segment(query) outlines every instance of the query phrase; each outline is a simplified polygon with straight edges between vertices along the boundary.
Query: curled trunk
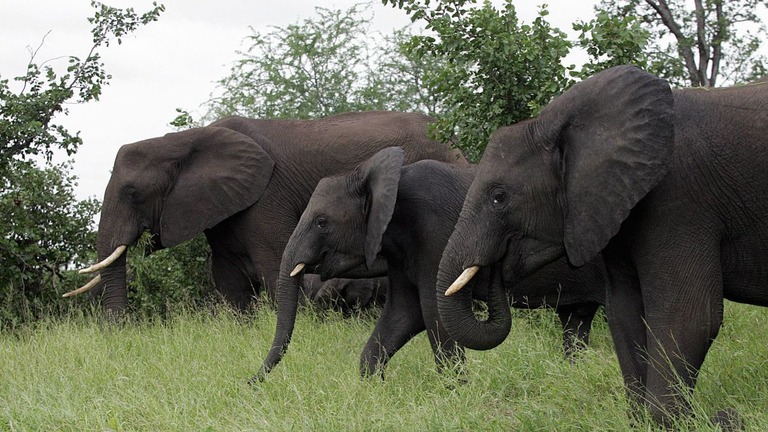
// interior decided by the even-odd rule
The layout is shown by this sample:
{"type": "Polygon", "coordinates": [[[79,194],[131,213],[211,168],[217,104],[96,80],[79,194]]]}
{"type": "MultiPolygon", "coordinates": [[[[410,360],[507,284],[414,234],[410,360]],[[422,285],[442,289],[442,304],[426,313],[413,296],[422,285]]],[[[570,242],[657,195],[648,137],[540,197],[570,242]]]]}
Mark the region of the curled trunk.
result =
{"type": "Polygon", "coordinates": [[[483,267],[472,280],[467,284],[466,288],[446,297],[445,292],[448,288],[464,270],[456,258],[457,254],[452,252],[450,241],[443,256],[438,274],[437,287],[437,300],[440,317],[448,332],[458,343],[470,349],[483,350],[494,348],[504,341],[509,333],[511,326],[511,313],[505,290],[502,283],[501,270],[496,267],[483,267]],[[484,320],[480,320],[473,311],[473,299],[472,292],[475,287],[482,287],[487,286],[488,296],[486,300],[488,308],[488,317],[484,320]]]}

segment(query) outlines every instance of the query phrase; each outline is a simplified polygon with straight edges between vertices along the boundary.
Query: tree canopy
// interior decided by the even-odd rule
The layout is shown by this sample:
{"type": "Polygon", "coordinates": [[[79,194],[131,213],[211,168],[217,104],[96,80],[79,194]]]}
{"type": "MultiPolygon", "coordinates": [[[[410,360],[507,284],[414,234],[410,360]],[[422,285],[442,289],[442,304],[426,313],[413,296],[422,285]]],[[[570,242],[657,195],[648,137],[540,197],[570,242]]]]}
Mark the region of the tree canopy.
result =
{"type": "Polygon", "coordinates": [[[634,24],[636,18],[647,35],[647,42],[638,44],[643,51],[639,55],[645,58],[643,62],[647,69],[679,86],[695,86],[714,87],[721,83],[730,84],[747,82],[766,75],[766,57],[758,51],[767,34],[765,26],[757,12],[768,4],[765,0],[714,0],[689,2],[678,0],[602,0],[596,9],[599,18],[603,13],[603,25],[610,18],[614,20],[612,25],[628,20],[634,24]]]}
{"type": "MultiPolygon", "coordinates": [[[[206,122],[231,114],[263,118],[315,118],[348,111],[387,109],[406,111],[432,111],[436,109],[435,102],[421,84],[422,71],[432,65],[426,59],[409,56],[399,48],[409,35],[403,30],[396,31],[391,35],[379,35],[370,30],[372,16],[365,7],[357,5],[344,11],[317,7],[313,16],[283,27],[276,26],[266,33],[254,32],[246,38],[249,48],[238,53],[241,58],[235,62],[229,74],[218,82],[218,96],[212,97],[207,104],[206,122]]],[[[185,118],[186,110],[175,124],[180,127],[190,122],[190,117],[185,118]]]]}
{"type": "Polygon", "coordinates": [[[519,20],[512,0],[505,0],[499,9],[488,1],[478,5],[475,0],[451,0],[436,2],[413,0],[408,1],[382,0],[383,3],[402,8],[415,21],[423,20],[427,33],[414,36],[406,46],[407,51],[418,58],[431,57],[438,59],[435,68],[425,71],[424,84],[445,109],[438,117],[436,132],[438,139],[446,140],[453,134],[458,134],[460,145],[471,159],[478,160],[492,131],[498,127],[529,118],[571,83],[566,67],[561,63],[572,47],[565,34],[545,21],[549,11],[543,6],[531,24],[519,20]]]}
{"type": "Polygon", "coordinates": [[[91,4],[97,11],[88,19],[92,26],[93,43],[84,58],[67,56],[67,65],[63,71],[58,71],[46,61],[41,62],[36,58],[37,50],[33,51],[24,75],[12,79],[20,84],[18,92],[12,89],[8,79],[0,79],[0,163],[6,163],[12,158],[43,154],[49,161],[55,148],[60,148],[70,155],[74,154],[82,141],[77,132],[73,134],[54,121],[57,114],[67,115],[66,103],[84,103],[99,99],[103,87],[111,78],[101,61],[99,51],[115,40],[120,44],[124,36],[134,31],[140,26],[156,20],[165,7],[155,3],[153,9],[139,16],[132,8],[122,10],[92,0],[91,4]]]}

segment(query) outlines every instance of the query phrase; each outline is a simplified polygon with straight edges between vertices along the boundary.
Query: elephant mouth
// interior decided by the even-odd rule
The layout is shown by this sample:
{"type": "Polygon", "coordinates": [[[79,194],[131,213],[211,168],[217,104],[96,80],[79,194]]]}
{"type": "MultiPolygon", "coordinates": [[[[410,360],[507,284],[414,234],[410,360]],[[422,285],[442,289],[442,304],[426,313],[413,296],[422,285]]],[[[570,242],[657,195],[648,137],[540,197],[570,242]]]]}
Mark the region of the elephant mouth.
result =
{"type": "Polygon", "coordinates": [[[511,275],[517,272],[516,263],[520,261],[520,255],[513,246],[513,237],[507,237],[498,243],[498,249],[491,245],[487,247],[485,251],[497,251],[494,253],[490,253],[478,251],[478,255],[464,263],[464,268],[468,268],[474,266],[482,268],[489,267],[502,270],[503,273],[511,275]]]}
{"type": "Polygon", "coordinates": [[[463,273],[457,277],[453,284],[446,290],[446,295],[452,295],[465,287],[470,287],[469,291],[473,293],[473,297],[482,300],[488,295],[492,281],[489,276],[492,274],[496,275],[496,282],[500,282],[504,286],[512,286],[523,279],[519,271],[518,263],[520,262],[520,258],[513,252],[512,243],[512,239],[508,238],[503,243],[500,254],[494,256],[489,260],[476,259],[468,262],[475,262],[472,264],[465,264],[463,273]]]}
{"type": "Polygon", "coordinates": [[[144,251],[145,256],[148,256],[155,252],[166,248],[161,241],[161,237],[159,232],[155,232],[147,230],[150,234],[150,240],[146,245],[144,251]]]}
{"type": "Polygon", "coordinates": [[[319,274],[322,281],[342,276],[346,273],[364,266],[365,262],[364,256],[335,253],[331,253],[326,251],[320,255],[319,259],[313,262],[305,262],[308,273],[319,274]]]}

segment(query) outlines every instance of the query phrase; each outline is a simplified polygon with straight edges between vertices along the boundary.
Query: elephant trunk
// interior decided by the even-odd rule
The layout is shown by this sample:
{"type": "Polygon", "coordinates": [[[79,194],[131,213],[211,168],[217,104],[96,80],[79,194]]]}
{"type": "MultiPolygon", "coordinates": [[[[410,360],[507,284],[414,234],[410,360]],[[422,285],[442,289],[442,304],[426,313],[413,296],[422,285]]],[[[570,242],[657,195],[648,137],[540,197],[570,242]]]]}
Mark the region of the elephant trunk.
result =
{"type": "Polygon", "coordinates": [[[449,296],[444,295],[447,289],[463,271],[462,265],[457,257],[463,255],[455,253],[456,248],[452,247],[453,237],[446,248],[439,268],[437,282],[437,300],[440,317],[448,332],[458,343],[470,349],[483,350],[494,348],[504,341],[509,333],[511,326],[511,313],[499,266],[485,267],[468,283],[466,288],[449,296]],[[473,311],[473,291],[478,290],[487,284],[488,298],[487,296],[488,316],[487,320],[480,320],[473,311]]]}
{"type": "MultiPolygon", "coordinates": [[[[101,292],[101,302],[105,311],[109,316],[118,317],[122,315],[127,306],[126,269],[126,259],[127,253],[122,253],[115,261],[105,268],[101,269],[99,273],[101,280],[101,287],[100,291],[91,291],[92,298],[101,292]]],[[[98,247],[98,256],[100,261],[109,256],[113,249],[98,247]]]]}
{"type": "Polygon", "coordinates": [[[259,371],[251,380],[263,381],[267,374],[280,362],[286,351],[290,342],[296,319],[299,299],[299,282],[303,277],[304,272],[300,270],[294,272],[295,268],[291,267],[290,260],[283,258],[278,281],[277,316],[277,322],[275,334],[270,350],[259,371]]]}
{"type": "Polygon", "coordinates": [[[127,247],[135,244],[142,231],[139,225],[133,223],[134,219],[130,211],[118,207],[112,198],[111,188],[108,186],[99,224],[96,245],[98,264],[84,271],[98,268],[101,285],[89,293],[92,300],[100,299],[103,309],[108,316],[119,317],[123,315],[128,305],[126,273],[127,247]],[[118,214],[125,216],[120,218],[113,216],[118,214]],[[105,263],[106,267],[101,268],[105,263]]]}

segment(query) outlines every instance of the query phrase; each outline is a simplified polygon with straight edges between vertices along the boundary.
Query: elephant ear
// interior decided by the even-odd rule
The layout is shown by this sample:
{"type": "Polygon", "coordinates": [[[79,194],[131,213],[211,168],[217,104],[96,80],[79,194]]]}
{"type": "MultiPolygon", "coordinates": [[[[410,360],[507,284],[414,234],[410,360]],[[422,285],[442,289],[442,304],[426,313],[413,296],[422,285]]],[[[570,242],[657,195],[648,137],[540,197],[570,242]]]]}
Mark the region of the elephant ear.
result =
{"type": "Polygon", "coordinates": [[[365,208],[367,223],[365,242],[365,253],[366,267],[371,268],[377,256],[381,249],[382,237],[394,212],[402,166],[404,159],[404,150],[399,147],[390,147],[381,150],[357,167],[353,175],[357,178],[359,191],[367,198],[365,208]]]}
{"type": "Polygon", "coordinates": [[[565,210],[564,245],[571,263],[578,266],[583,265],[599,252],[618,231],[631,210],[667,173],[674,148],[674,111],[672,91],[666,81],[632,66],[619,66],[604,71],[575,85],[545,108],[537,121],[556,128],[549,141],[558,147],[562,158],[561,163],[566,205],[565,210]]]}
{"type": "Polygon", "coordinates": [[[176,176],[166,196],[161,217],[161,241],[164,247],[171,247],[187,240],[258,201],[269,182],[274,168],[274,161],[257,142],[248,136],[229,129],[217,127],[204,127],[166,135],[173,156],[176,176]]]}

